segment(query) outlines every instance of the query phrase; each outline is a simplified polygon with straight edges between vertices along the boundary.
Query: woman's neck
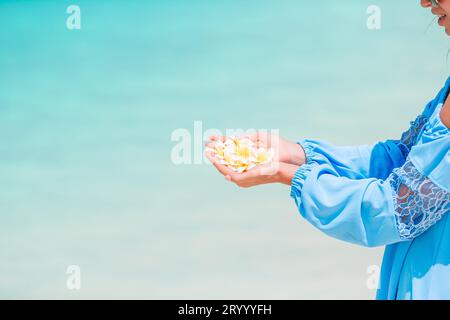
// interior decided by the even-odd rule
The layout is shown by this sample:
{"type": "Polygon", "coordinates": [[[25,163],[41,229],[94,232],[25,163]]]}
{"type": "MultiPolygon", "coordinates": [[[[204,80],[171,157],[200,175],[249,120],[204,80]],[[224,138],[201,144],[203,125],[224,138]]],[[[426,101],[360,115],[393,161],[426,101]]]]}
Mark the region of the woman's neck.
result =
{"type": "Polygon", "coordinates": [[[445,125],[450,129],[450,98],[447,97],[441,112],[440,115],[442,123],[445,125]]]}

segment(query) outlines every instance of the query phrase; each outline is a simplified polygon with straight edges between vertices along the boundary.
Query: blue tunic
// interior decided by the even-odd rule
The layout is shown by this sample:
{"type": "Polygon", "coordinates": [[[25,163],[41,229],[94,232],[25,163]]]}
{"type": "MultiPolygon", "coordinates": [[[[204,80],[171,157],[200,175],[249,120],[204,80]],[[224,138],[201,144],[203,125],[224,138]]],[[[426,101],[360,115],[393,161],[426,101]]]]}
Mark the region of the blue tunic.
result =
{"type": "Polygon", "coordinates": [[[337,147],[320,140],[305,140],[298,142],[305,150],[307,163],[299,168],[293,179],[291,193],[302,216],[320,230],[337,239],[369,247],[386,246],[377,295],[377,299],[450,299],[450,225],[448,213],[450,209],[450,130],[441,122],[440,113],[450,90],[450,77],[435,99],[430,102],[399,140],[390,140],[366,146],[346,147],[337,147]]]}

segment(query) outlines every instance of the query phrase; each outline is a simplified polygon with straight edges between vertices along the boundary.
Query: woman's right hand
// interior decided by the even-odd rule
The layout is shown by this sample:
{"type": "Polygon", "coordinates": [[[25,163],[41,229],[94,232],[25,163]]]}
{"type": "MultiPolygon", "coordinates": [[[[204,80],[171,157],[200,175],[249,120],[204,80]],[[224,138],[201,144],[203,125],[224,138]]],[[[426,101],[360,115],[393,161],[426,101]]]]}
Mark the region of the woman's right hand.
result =
{"type": "MultiPolygon", "coordinates": [[[[299,166],[303,165],[306,161],[305,153],[302,147],[298,144],[284,139],[277,135],[266,133],[268,132],[258,132],[251,135],[247,135],[239,138],[247,138],[254,142],[258,146],[260,146],[269,149],[273,149],[274,153],[275,161],[299,166]]],[[[210,139],[212,142],[217,141],[225,141],[225,137],[221,136],[211,136],[210,139]]],[[[212,143],[209,143],[208,146],[212,146],[212,143]]]]}

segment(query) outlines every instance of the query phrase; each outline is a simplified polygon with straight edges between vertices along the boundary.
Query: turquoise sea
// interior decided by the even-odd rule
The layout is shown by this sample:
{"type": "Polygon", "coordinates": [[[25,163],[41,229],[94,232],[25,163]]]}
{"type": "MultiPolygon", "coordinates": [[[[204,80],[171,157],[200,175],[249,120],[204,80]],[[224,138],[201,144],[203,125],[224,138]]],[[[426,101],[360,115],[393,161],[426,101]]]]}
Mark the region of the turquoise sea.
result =
{"type": "Polygon", "coordinates": [[[172,133],[181,127],[193,133],[194,121],[202,121],[203,129],[215,128],[221,130],[236,128],[279,129],[282,135],[293,140],[305,137],[323,138],[338,144],[363,144],[389,138],[397,138],[440,88],[448,74],[448,39],[416,1],[376,1],[382,12],[382,30],[368,30],[366,8],[373,3],[365,0],[321,1],[276,0],[72,0],[0,0],[0,298],[65,299],[97,298],[206,299],[230,298],[241,299],[367,299],[375,295],[367,286],[369,266],[381,263],[382,249],[364,249],[325,237],[300,218],[285,186],[268,186],[243,191],[229,184],[208,165],[176,165],[171,161],[172,133]],[[70,30],[66,27],[67,7],[75,3],[81,10],[81,30],[70,30]],[[81,268],[81,290],[68,290],[66,269],[73,264],[81,268]]]}

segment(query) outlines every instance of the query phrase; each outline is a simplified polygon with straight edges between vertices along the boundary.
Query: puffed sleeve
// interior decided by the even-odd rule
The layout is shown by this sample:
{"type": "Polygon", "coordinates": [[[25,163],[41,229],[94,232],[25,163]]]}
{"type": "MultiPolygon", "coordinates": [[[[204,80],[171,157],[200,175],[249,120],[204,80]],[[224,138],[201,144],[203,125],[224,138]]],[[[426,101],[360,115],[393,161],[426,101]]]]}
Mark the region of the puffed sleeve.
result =
{"type": "MultiPolygon", "coordinates": [[[[340,175],[328,157],[305,146],[305,151],[307,155],[307,163],[299,168],[293,179],[291,193],[302,216],[316,227],[328,235],[341,240],[369,247],[386,245],[411,239],[418,236],[441,219],[442,215],[449,210],[449,193],[416,168],[412,159],[408,158],[403,166],[394,170],[386,179],[368,178],[355,179],[340,175]]],[[[450,169],[446,164],[446,170],[450,169]]]]}
{"type": "Polygon", "coordinates": [[[381,141],[373,145],[351,146],[336,146],[323,140],[305,139],[301,143],[306,152],[319,154],[329,162],[340,176],[356,179],[365,178],[369,178],[386,179],[390,174],[394,168],[398,168],[404,164],[411,149],[416,142],[421,131],[428,120],[428,112],[433,103],[433,101],[427,105],[424,112],[411,122],[408,130],[402,134],[401,139],[381,141]]]}
{"type": "Polygon", "coordinates": [[[354,179],[367,178],[387,179],[394,169],[402,166],[405,162],[412,148],[416,143],[425,126],[433,114],[437,106],[444,101],[448,93],[450,86],[450,77],[444,86],[433,100],[426,105],[423,111],[415,120],[410,123],[410,127],[402,134],[400,139],[381,141],[373,145],[353,146],[336,146],[321,140],[316,140],[310,139],[302,141],[302,146],[310,153],[319,153],[322,157],[326,158],[340,176],[354,179]]]}
{"type": "Polygon", "coordinates": [[[405,161],[405,155],[399,147],[403,145],[400,140],[390,140],[379,142],[374,145],[348,146],[336,146],[323,140],[305,139],[300,143],[306,152],[319,154],[331,164],[339,175],[353,179],[370,178],[386,178],[393,169],[402,165],[405,161]]]}

